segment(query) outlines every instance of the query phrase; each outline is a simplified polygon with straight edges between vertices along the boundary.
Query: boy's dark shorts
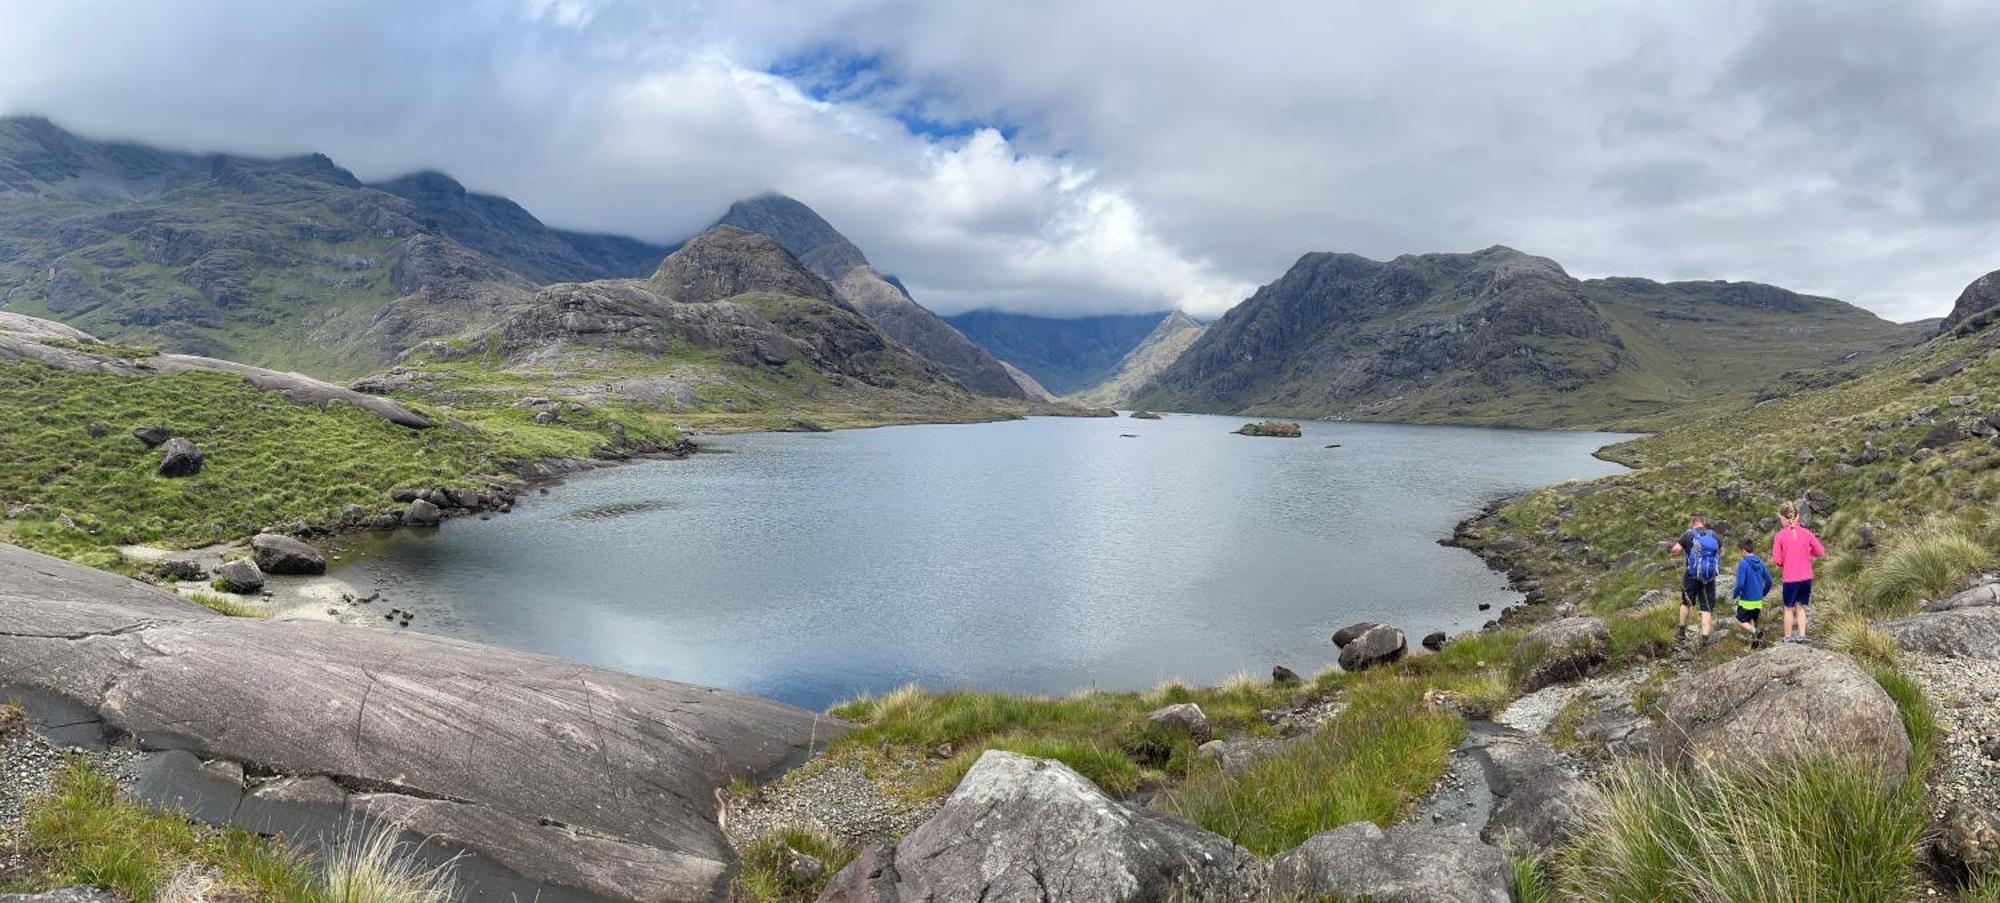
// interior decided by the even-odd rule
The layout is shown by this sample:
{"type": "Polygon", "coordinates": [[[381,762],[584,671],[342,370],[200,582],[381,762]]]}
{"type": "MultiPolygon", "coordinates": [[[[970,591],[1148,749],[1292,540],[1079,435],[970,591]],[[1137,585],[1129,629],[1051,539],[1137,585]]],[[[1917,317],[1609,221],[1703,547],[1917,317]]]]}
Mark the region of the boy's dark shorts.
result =
{"type": "Polygon", "coordinates": [[[1714,579],[1700,580],[1691,575],[1684,575],[1682,591],[1683,605],[1695,605],[1703,612],[1712,612],[1717,604],[1716,583],[1714,579]]]}
{"type": "Polygon", "coordinates": [[[1761,614],[1762,608],[1753,609],[1744,607],[1739,604],[1736,608],[1735,615],[1737,622],[1745,624],[1753,624],[1757,622],[1761,614]]]}
{"type": "Polygon", "coordinates": [[[1809,605],[1811,600],[1812,580],[1808,579],[1801,581],[1783,583],[1782,588],[1782,599],[1784,607],[1789,608],[1809,605]]]}

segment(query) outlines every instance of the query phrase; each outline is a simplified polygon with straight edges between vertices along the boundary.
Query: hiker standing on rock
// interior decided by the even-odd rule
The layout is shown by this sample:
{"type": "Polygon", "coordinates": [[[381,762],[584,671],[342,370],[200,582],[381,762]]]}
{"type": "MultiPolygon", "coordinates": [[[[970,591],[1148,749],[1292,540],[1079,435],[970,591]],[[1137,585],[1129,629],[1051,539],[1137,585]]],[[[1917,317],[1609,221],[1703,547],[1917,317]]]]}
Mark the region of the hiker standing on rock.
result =
{"type": "Polygon", "coordinates": [[[1701,643],[1705,646],[1710,642],[1716,598],[1716,579],[1719,569],[1720,539],[1707,528],[1705,518],[1698,513],[1690,517],[1689,528],[1672,546],[1670,555],[1686,555],[1687,563],[1683,578],[1677,642],[1685,641],[1691,608],[1699,607],[1701,643]]]}
{"type": "Polygon", "coordinates": [[[1783,609],[1783,642],[1806,643],[1807,608],[1810,603],[1813,578],[1813,560],[1826,556],[1826,550],[1813,532],[1801,525],[1797,502],[1787,501],[1780,508],[1779,515],[1782,525],[1774,537],[1770,563],[1779,567],[1782,578],[1781,594],[1783,609]]]}

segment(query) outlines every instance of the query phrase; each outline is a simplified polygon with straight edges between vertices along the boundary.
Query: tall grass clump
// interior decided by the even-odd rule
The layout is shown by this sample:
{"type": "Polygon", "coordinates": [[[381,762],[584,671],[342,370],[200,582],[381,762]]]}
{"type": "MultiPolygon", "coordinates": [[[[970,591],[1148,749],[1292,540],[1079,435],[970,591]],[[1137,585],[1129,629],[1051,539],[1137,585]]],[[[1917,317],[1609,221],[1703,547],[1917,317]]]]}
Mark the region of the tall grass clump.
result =
{"type": "Polygon", "coordinates": [[[1553,903],[1554,899],[1544,871],[1545,862],[1542,856],[1534,854],[1509,857],[1514,903],[1553,903]]]}
{"type": "Polygon", "coordinates": [[[1850,612],[1844,612],[1835,616],[1825,632],[1829,648],[1847,654],[1866,665],[1892,668],[1900,662],[1901,646],[1894,638],[1865,618],[1850,612]]]}
{"type": "Polygon", "coordinates": [[[815,831],[794,828],[772,833],[755,841],[741,856],[741,868],[736,879],[737,890],[751,899],[763,903],[789,903],[815,900],[831,879],[855,857],[856,850],[815,831]],[[812,856],[823,868],[817,876],[810,877],[795,873],[791,866],[794,853],[812,856]]]}
{"type": "Polygon", "coordinates": [[[1962,578],[1990,564],[1993,557],[1984,546],[1958,528],[1938,521],[1930,521],[1896,538],[1861,573],[1859,588],[1853,599],[1862,614],[1877,615],[1890,613],[1921,599],[1939,597],[1951,591],[1962,578]]]}
{"type": "Polygon", "coordinates": [[[326,903],[451,903],[459,897],[455,873],[455,858],[435,865],[425,862],[417,845],[400,840],[401,831],[393,825],[377,825],[355,829],[325,856],[322,899],[326,903]]]}
{"type": "Polygon", "coordinates": [[[1427,707],[1422,699],[1426,684],[1406,678],[1388,677],[1356,683],[1347,709],[1312,736],[1234,775],[1215,770],[1198,772],[1164,801],[1167,810],[1262,855],[1274,855],[1297,845],[1312,835],[1358,820],[1390,826],[1404,816],[1413,800],[1433,785],[1465,729],[1459,716],[1427,707]]]}
{"type": "Polygon", "coordinates": [[[1664,769],[1633,765],[1613,775],[1602,806],[1556,863],[1563,898],[1584,901],[1650,901],[1668,903],[1726,900],[1893,900],[1921,898],[1923,886],[1916,869],[1927,824],[1920,781],[1885,788],[1873,769],[1827,756],[1767,770],[1664,769]]]}

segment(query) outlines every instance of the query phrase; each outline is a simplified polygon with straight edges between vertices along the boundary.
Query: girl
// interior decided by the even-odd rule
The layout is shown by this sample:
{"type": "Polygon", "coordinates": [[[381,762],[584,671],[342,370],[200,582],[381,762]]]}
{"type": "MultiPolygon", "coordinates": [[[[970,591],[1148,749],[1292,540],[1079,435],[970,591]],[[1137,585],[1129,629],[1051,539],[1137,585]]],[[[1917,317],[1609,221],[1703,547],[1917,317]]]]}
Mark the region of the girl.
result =
{"type": "Polygon", "coordinates": [[[1826,555],[1823,545],[1811,531],[1800,524],[1798,505],[1788,500],[1780,508],[1779,515],[1782,525],[1773,539],[1771,562],[1779,567],[1782,576],[1783,642],[1801,643],[1806,641],[1807,608],[1810,604],[1813,574],[1813,561],[1826,555]]]}

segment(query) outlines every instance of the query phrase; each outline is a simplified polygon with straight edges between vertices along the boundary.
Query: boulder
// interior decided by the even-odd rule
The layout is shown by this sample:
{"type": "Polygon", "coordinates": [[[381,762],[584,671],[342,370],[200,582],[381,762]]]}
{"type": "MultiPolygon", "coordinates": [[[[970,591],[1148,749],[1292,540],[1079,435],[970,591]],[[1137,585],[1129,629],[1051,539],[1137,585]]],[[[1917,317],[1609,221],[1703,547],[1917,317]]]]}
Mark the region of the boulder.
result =
{"type": "Polygon", "coordinates": [[[1782,644],[1679,679],[1659,707],[1664,722],[1658,734],[1667,760],[1724,767],[1762,767],[1831,752],[1851,757],[1877,771],[1886,783],[1900,781],[1907,773],[1910,744],[1894,702],[1871,675],[1846,655],[1802,644],[1782,644]]]}
{"type": "Polygon", "coordinates": [[[265,574],[292,575],[313,575],[325,573],[327,565],[325,558],[313,547],[299,540],[281,534],[261,533],[252,538],[251,545],[256,564],[265,574]]]}
{"type": "Polygon", "coordinates": [[[2000,606],[1984,605],[1921,613],[1883,623],[1881,627],[1907,649],[1933,655],[1988,660],[2000,660],[2000,606]]]}
{"type": "Polygon", "coordinates": [[[1339,648],[1343,648],[1355,639],[1370,630],[1384,625],[1374,622],[1358,622],[1336,631],[1332,636],[1332,642],[1339,648]]]}
{"type": "Polygon", "coordinates": [[[19,894],[0,893],[0,903],[125,903],[124,899],[111,892],[93,887],[80,885],[71,887],[35,893],[19,894]]]}
{"type": "Polygon", "coordinates": [[[1917,443],[1917,449],[1936,449],[1956,443],[1966,438],[1966,432],[1957,420],[1947,420],[1938,424],[1917,443]]]}
{"type": "Polygon", "coordinates": [[[1961,797],[1947,804],[1934,820],[1934,848],[1946,862],[1969,874],[1985,874],[2000,866],[2000,812],[1961,797]]]}
{"type": "Polygon", "coordinates": [[[1516,537],[1501,537],[1486,544],[1482,549],[1490,554],[1503,556],[1514,555],[1527,551],[1532,546],[1527,541],[1516,537]]]}
{"type": "Polygon", "coordinates": [[[414,501],[422,497],[425,491],[417,488],[404,487],[392,489],[389,494],[392,500],[399,503],[406,503],[414,501]]]}
{"type": "Polygon", "coordinates": [[[487,865],[460,871],[479,884],[468,899],[658,901],[726,899],[735,856],[717,823],[716,791],[734,780],[773,777],[846,729],[839,721],[771,701],[703,687],[633,676],[521,652],[410,632],[358,634],[355,628],[315,621],[228,618],[144,584],[0,544],[0,669],[9,699],[25,704],[32,723],[66,725],[66,742],[98,743],[127,738],[141,749],[182,749],[242,764],[263,779],[331,777],[356,790],[346,804],[351,814],[398,823],[431,846],[487,865]]]}
{"type": "Polygon", "coordinates": [[[167,440],[161,447],[162,456],[157,471],[160,476],[174,478],[192,476],[199,473],[203,466],[203,454],[193,442],[184,438],[175,437],[167,440]]]}
{"type": "Polygon", "coordinates": [[[1611,637],[1609,629],[1602,620],[1592,617],[1569,617],[1543,624],[1529,631],[1516,646],[1515,661],[1526,667],[1519,688],[1525,693],[1585,677],[1607,660],[1611,637]]]}
{"type": "Polygon", "coordinates": [[[172,436],[166,428],[158,426],[135,428],[131,434],[148,449],[155,448],[166,442],[172,436]]]}
{"type": "Polygon", "coordinates": [[[215,580],[218,588],[226,592],[242,594],[252,593],[262,589],[265,583],[265,575],[255,562],[248,558],[225,562],[215,570],[215,580]]]}
{"type": "Polygon", "coordinates": [[[1132,412],[1130,416],[1132,419],[1153,420],[1163,419],[1160,414],[1149,411],[1140,410],[1132,412]]]}
{"type": "Polygon", "coordinates": [[[1265,437],[1297,438],[1302,436],[1302,430],[1298,423],[1280,420],[1267,420],[1245,424],[1234,432],[1239,435],[1265,437]]]}
{"type": "Polygon", "coordinates": [[[1485,772],[1494,802],[1480,838],[1510,851],[1548,853],[1566,845],[1569,838],[1581,829],[1601,801],[1593,786],[1564,769],[1553,749],[1540,742],[1524,736],[1502,735],[1487,740],[1482,748],[1491,767],[1485,772]]]}
{"type": "Polygon", "coordinates": [[[1274,665],[1272,671],[1272,683],[1282,685],[1296,685],[1302,682],[1301,677],[1294,671],[1282,665],[1274,665]]]}
{"type": "Polygon", "coordinates": [[[1921,609],[1926,612],[1950,611],[1959,609],[2000,605],[2000,582],[1981,584],[1943,599],[1928,601],[1921,604],[1921,609]]]}
{"type": "Polygon", "coordinates": [[[420,498],[412,501],[402,517],[402,523],[409,526],[436,526],[441,520],[441,511],[437,505],[424,499],[420,498]]]}
{"type": "Polygon", "coordinates": [[[1150,713],[1147,719],[1151,725],[1169,732],[1183,733],[1192,738],[1196,744],[1206,743],[1213,738],[1212,728],[1205,714],[1199,706],[1193,703],[1178,703],[1161,708],[1150,713]]]}
{"type": "Polygon", "coordinates": [[[1341,648],[1337,661],[1342,670],[1359,671],[1399,660],[1407,650],[1406,638],[1402,631],[1389,626],[1377,626],[1365,632],[1341,648]]]}
{"type": "Polygon", "coordinates": [[[1423,638],[1420,645],[1433,652],[1441,650],[1447,642],[1447,634],[1442,631],[1434,631],[1423,638]]]}
{"type": "Polygon", "coordinates": [[[1264,869],[1255,857],[1221,837],[1160,814],[1122,805],[1062,763],[989,750],[976,762],[936,815],[909,833],[892,849],[878,848],[863,854],[836,876],[819,898],[823,901],[987,901],[991,903],[1063,903],[1067,901],[1237,901],[1257,898],[1264,869]]]}
{"type": "Polygon", "coordinates": [[[160,560],[157,565],[157,572],[160,577],[171,580],[184,581],[197,581],[204,577],[205,573],[200,563],[192,559],[175,557],[168,557],[160,560]]]}
{"type": "Polygon", "coordinates": [[[1262,760],[1287,748],[1294,740],[1277,740],[1254,737],[1239,737],[1229,739],[1208,741],[1197,748],[1195,758],[1197,762],[1212,764],[1226,774],[1237,774],[1262,760]]]}
{"type": "Polygon", "coordinates": [[[1499,849],[1482,843],[1466,824],[1441,827],[1413,824],[1384,830],[1369,822],[1356,822],[1312,837],[1299,847],[1279,856],[1272,864],[1270,887],[1274,899],[1363,899],[1379,903],[1433,903],[1438,900],[1459,903],[1509,903],[1511,899],[1511,873],[1505,856],[1499,849]]]}

